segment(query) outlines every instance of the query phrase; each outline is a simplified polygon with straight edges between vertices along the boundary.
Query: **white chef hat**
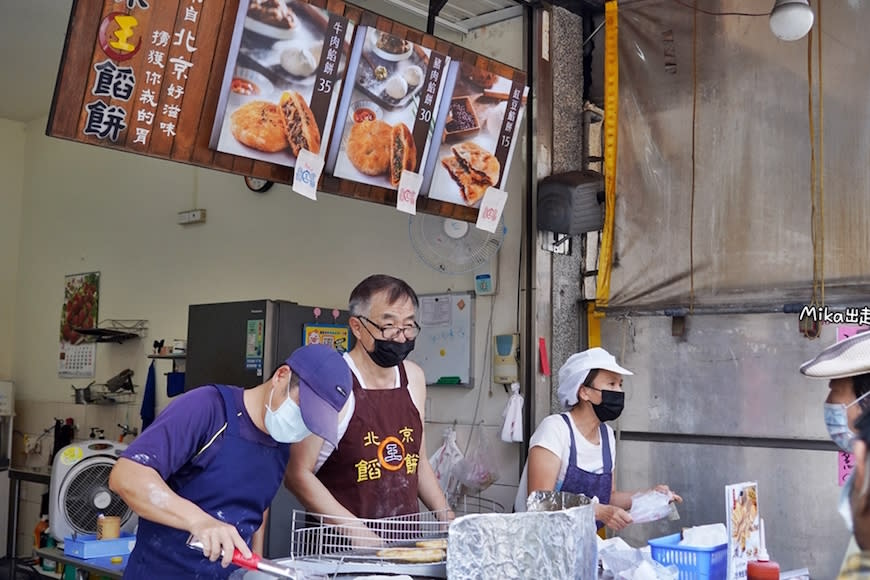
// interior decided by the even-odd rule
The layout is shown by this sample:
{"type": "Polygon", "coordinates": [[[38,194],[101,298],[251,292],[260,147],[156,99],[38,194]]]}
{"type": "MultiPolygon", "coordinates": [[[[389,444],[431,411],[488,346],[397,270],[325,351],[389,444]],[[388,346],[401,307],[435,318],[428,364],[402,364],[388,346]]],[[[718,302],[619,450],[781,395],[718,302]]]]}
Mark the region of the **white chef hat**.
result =
{"type": "Polygon", "coordinates": [[[599,347],[595,347],[572,355],[558,371],[559,380],[558,395],[560,403],[567,408],[572,407],[578,403],[578,392],[579,388],[592,369],[601,369],[624,375],[633,375],[632,372],[618,365],[614,356],[604,349],[599,347]]]}

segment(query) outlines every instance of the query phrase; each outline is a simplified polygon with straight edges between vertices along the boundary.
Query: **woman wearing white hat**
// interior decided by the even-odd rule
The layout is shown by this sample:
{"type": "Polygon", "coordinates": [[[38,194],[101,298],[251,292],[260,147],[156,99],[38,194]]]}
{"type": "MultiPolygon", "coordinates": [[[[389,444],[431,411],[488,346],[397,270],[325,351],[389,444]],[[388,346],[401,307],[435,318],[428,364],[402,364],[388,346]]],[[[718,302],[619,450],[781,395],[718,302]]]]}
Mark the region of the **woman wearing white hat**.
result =
{"type": "MultiPolygon", "coordinates": [[[[615,461],[615,446],[613,429],[605,423],[617,419],[623,410],[622,375],[632,375],[632,372],[618,365],[614,357],[604,349],[595,347],[572,355],[559,370],[559,400],[568,412],[547,416],[537,428],[530,441],[529,457],[519,485],[514,511],[525,511],[527,497],[531,491],[564,491],[598,498],[599,502],[595,512],[599,528],[603,525],[619,531],[632,522],[630,514],[632,493],[615,491],[612,472],[615,461]]],[[[666,493],[671,493],[666,485],[660,485],[655,488],[666,493]]],[[[680,497],[674,494],[674,501],[681,501],[680,497]]]]}
{"type": "MultiPolygon", "coordinates": [[[[851,452],[856,435],[855,423],[862,412],[870,408],[870,346],[870,331],[864,331],[827,347],[815,357],[801,365],[800,372],[811,378],[829,379],[829,392],[824,404],[824,416],[826,427],[831,438],[843,452],[851,452]]],[[[856,554],[859,550],[853,535],[848,545],[844,559],[844,566],[851,555],[856,554]]],[[[847,483],[843,490],[848,490],[851,486],[847,483]]]]}

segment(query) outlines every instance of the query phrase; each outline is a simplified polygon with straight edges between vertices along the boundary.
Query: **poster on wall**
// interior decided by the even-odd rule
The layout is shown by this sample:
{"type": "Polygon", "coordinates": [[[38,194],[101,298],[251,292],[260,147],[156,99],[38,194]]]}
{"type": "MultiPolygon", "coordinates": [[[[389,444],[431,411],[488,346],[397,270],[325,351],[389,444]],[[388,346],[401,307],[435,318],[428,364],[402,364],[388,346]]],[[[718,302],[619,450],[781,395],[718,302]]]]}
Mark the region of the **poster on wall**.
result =
{"type": "Polygon", "coordinates": [[[342,96],[335,133],[325,168],[338,178],[396,190],[404,170],[420,173],[432,141],[434,125],[450,59],[445,55],[372,27],[360,27],[355,38],[348,67],[348,79],[354,79],[342,96]]]}
{"type": "Polygon", "coordinates": [[[444,99],[441,113],[435,129],[440,143],[437,153],[429,160],[423,189],[430,198],[477,208],[489,186],[503,190],[509,167],[528,92],[524,79],[519,80],[506,78],[484,69],[455,61],[451,67],[451,92],[444,99]]]}
{"type": "Polygon", "coordinates": [[[305,324],[303,327],[303,345],[306,346],[310,344],[323,344],[334,347],[338,351],[342,353],[348,351],[349,331],[348,325],[330,324],[305,324]]]}
{"type": "Polygon", "coordinates": [[[96,328],[98,320],[99,292],[100,272],[92,272],[65,276],[64,283],[63,303],[60,322],[58,376],[62,378],[93,378],[95,374],[95,365],[96,343],[86,341],[84,336],[76,330],[96,328]]]}
{"type": "Polygon", "coordinates": [[[760,544],[760,519],[759,515],[757,482],[744,482],[726,486],[726,525],[728,533],[728,558],[727,562],[728,580],[746,578],[748,561],[758,559],[760,544]]]}
{"type": "Polygon", "coordinates": [[[297,0],[241,0],[209,147],[225,153],[292,167],[302,148],[323,157],[328,142],[350,48],[354,25],[345,17],[297,0]]]}

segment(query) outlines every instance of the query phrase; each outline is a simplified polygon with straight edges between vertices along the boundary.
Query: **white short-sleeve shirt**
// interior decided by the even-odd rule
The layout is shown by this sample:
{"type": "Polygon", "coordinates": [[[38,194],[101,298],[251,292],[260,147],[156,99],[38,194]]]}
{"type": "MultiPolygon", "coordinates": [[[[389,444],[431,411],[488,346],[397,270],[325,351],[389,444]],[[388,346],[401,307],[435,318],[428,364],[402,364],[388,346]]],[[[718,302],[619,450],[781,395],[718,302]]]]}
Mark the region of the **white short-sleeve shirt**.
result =
{"type": "MultiPolygon", "coordinates": [[[[564,481],[569,461],[570,439],[568,428],[561,414],[547,416],[540,424],[530,439],[529,449],[538,446],[548,450],[560,458],[561,464],[555,487],[559,491],[564,481]]],[[[571,419],[571,427],[574,433],[576,448],[576,463],[579,468],[591,473],[602,474],[604,468],[601,445],[591,443],[581,434],[571,419]]],[[[526,511],[526,500],[528,496],[528,461],[524,468],[518,488],[515,504],[515,511],[520,512],[526,511]]],[[[616,462],[615,436],[612,429],[609,425],[605,424],[608,433],[611,458],[614,466],[616,462]]]]}

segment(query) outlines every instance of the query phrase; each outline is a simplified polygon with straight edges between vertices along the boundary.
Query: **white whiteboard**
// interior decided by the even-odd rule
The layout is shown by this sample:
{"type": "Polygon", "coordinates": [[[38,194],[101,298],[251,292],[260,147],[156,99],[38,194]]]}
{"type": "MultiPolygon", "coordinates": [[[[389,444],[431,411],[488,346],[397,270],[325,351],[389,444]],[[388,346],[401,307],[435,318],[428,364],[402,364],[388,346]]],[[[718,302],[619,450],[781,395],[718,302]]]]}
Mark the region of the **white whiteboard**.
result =
{"type": "Polygon", "coordinates": [[[459,386],[469,388],[473,387],[472,360],[474,337],[474,292],[456,292],[444,294],[425,294],[419,296],[420,305],[417,316],[422,329],[409,358],[421,366],[424,372],[427,384],[435,386],[459,386]]]}

